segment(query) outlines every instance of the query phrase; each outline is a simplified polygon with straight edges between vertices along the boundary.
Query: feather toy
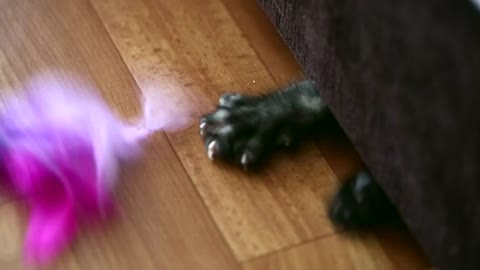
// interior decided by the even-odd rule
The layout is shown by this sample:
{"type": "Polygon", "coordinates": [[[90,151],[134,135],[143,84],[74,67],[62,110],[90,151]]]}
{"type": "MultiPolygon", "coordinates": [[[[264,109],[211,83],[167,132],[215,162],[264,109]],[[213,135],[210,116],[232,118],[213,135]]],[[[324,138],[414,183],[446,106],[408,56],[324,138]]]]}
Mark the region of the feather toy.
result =
{"type": "Polygon", "coordinates": [[[182,128],[188,121],[187,117],[175,111],[167,101],[162,102],[164,109],[156,110],[158,115],[151,116],[148,102],[144,102],[144,115],[136,124],[127,123],[114,114],[96,93],[95,88],[82,81],[72,79],[60,80],[60,76],[44,74],[30,80],[23,92],[27,94],[21,98],[3,98],[7,109],[0,115],[0,145],[3,175],[0,182],[9,192],[25,202],[29,210],[29,221],[25,239],[24,253],[27,263],[46,264],[55,258],[74,240],[81,224],[109,217],[115,205],[113,193],[120,163],[136,160],[141,156],[141,142],[155,132],[161,130],[172,130],[182,128]]]}

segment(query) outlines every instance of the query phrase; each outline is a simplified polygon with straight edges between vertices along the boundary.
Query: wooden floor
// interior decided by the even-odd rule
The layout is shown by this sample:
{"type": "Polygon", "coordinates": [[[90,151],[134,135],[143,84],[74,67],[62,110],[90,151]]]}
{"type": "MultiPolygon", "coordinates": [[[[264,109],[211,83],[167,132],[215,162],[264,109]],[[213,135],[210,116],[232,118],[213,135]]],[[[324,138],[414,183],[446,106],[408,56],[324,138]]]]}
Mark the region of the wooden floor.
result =
{"type": "MultiPolygon", "coordinates": [[[[121,216],[109,227],[83,234],[52,269],[164,269],[168,270],[265,269],[358,269],[362,270],[387,269],[426,269],[429,265],[407,232],[401,231],[351,236],[334,229],[326,216],[327,202],[340,181],[358,168],[359,160],[354,150],[343,138],[330,137],[320,138],[317,143],[306,143],[298,154],[280,154],[266,170],[254,176],[207,159],[195,122],[187,131],[156,135],[147,148],[147,160],[135,169],[123,173],[118,198],[122,208],[121,216]]],[[[73,72],[93,81],[103,92],[108,102],[126,117],[135,116],[139,108],[137,100],[138,90],[153,101],[157,93],[165,93],[196,110],[197,116],[212,109],[220,94],[227,89],[248,93],[259,93],[302,78],[302,72],[254,0],[0,0],[0,83],[1,95],[11,91],[21,82],[39,71],[52,68],[73,72]]],[[[0,270],[22,269],[21,250],[26,218],[24,213],[15,202],[2,197],[0,201],[0,270]]]]}

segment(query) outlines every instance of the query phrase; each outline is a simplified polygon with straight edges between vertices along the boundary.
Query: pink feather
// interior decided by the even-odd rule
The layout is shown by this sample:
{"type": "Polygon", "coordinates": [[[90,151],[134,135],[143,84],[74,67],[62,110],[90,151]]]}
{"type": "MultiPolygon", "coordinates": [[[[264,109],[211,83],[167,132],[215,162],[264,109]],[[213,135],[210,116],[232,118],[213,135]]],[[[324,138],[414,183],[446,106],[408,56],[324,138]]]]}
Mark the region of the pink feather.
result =
{"type": "Polygon", "coordinates": [[[143,104],[145,115],[137,125],[128,124],[115,115],[87,83],[67,77],[72,86],[62,82],[59,76],[44,74],[30,81],[26,88],[26,97],[22,99],[7,99],[7,110],[0,118],[1,148],[5,177],[2,183],[14,194],[26,202],[30,210],[30,219],[25,241],[25,254],[27,262],[32,263],[46,264],[60,254],[75,238],[80,225],[86,221],[94,221],[109,215],[114,208],[113,190],[117,179],[118,168],[121,162],[138,158],[141,150],[141,141],[157,130],[182,129],[188,122],[185,112],[174,109],[168,101],[164,99],[165,109],[156,118],[149,115],[150,108],[147,103],[143,104]]]}

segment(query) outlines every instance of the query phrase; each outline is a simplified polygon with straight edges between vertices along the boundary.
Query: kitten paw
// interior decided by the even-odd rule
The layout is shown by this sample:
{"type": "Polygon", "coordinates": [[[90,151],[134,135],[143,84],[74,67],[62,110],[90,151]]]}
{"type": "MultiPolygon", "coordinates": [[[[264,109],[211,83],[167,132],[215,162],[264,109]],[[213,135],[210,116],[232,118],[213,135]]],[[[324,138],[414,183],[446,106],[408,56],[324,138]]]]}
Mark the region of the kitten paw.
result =
{"type": "Polygon", "coordinates": [[[256,165],[262,161],[266,155],[276,144],[271,142],[276,135],[279,139],[274,142],[282,142],[287,145],[290,139],[287,134],[282,133],[278,134],[276,128],[281,121],[279,113],[272,112],[272,108],[260,102],[260,97],[255,97],[245,96],[235,93],[227,93],[220,98],[216,110],[202,117],[200,121],[199,129],[205,145],[207,154],[210,159],[222,159],[234,161],[242,166],[246,170],[250,167],[256,165]]]}
{"type": "Polygon", "coordinates": [[[354,177],[342,185],[335,196],[331,204],[329,214],[331,220],[337,225],[346,228],[362,228],[386,224],[395,220],[398,216],[397,212],[395,208],[379,185],[375,182],[370,174],[366,171],[362,171],[354,177]]]}
{"type": "Polygon", "coordinates": [[[303,81],[264,95],[252,96],[243,95],[236,93],[226,93],[220,97],[216,110],[202,117],[199,126],[200,134],[203,138],[207,154],[210,159],[222,159],[236,162],[246,169],[262,163],[272,150],[278,147],[289,147],[295,144],[299,138],[304,136],[311,127],[321,123],[324,119],[328,119],[330,115],[312,81],[303,81]]]}

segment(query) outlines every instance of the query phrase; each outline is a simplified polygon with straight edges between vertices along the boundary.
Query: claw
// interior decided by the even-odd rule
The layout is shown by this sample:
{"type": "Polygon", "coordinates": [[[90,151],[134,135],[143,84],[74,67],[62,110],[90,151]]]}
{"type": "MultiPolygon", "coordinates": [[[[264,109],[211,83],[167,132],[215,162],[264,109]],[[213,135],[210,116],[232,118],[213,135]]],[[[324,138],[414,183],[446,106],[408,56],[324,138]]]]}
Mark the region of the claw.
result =
{"type": "Polygon", "coordinates": [[[200,129],[200,135],[203,137],[205,133],[205,130],[204,130],[206,126],[207,123],[206,122],[202,122],[199,127],[200,129]]]}
{"type": "Polygon", "coordinates": [[[248,164],[250,159],[249,156],[252,155],[246,152],[242,155],[241,160],[240,160],[244,170],[247,171],[248,171],[248,164]]]}
{"type": "Polygon", "coordinates": [[[220,106],[224,106],[228,103],[227,102],[224,96],[222,96],[219,100],[219,102],[218,102],[220,106]]]}
{"type": "Polygon", "coordinates": [[[218,148],[218,142],[215,140],[214,140],[208,145],[207,154],[210,160],[214,160],[214,155],[218,148]]]}

